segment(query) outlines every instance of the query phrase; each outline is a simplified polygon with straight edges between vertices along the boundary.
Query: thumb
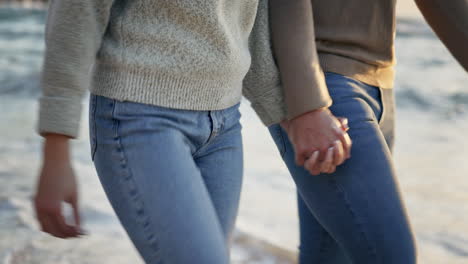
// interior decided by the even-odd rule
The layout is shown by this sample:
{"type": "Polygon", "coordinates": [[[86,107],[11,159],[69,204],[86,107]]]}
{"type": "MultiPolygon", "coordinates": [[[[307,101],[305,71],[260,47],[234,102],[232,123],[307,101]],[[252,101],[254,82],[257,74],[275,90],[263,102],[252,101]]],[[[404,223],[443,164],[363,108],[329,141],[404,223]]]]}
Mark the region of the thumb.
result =
{"type": "Polygon", "coordinates": [[[297,165],[299,166],[303,166],[305,162],[308,157],[307,156],[306,149],[305,149],[300,145],[295,144],[297,143],[293,143],[293,145],[295,156],[295,160],[297,165]]]}
{"type": "Polygon", "coordinates": [[[337,117],[337,118],[340,123],[342,130],[345,131],[349,130],[348,121],[348,119],[344,117],[337,117]]]}

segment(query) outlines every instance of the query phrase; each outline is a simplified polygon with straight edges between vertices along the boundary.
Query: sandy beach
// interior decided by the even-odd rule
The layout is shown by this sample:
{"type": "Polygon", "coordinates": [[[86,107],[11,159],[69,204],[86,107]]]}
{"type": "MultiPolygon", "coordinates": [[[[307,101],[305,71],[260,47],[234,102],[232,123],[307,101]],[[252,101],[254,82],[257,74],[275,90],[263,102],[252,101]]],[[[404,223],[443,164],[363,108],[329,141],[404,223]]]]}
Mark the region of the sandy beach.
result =
{"type": "MultiPolygon", "coordinates": [[[[468,178],[468,141],[465,134],[468,129],[468,77],[424,22],[412,1],[400,1],[396,43],[397,73],[395,88],[397,107],[397,137],[395,149],[395,162],[402,192],[417,239],[419,264],[468,264],[468,178]]],[[[104,195],[89,156],[87,105],[83,111],[80,138],[72,142],[74,167],[80,183],[81,207],[84,225],[89,234],[81,239],[65,240],[56,239],[39,231],[31,206],[31,198],[40,162],[41,139],[34,131],[37,114],[38,81],[44,47],[43,42],[45,11],[41,9],[0,8],[0,110],[0,246],[0,264],[50,263],[54,264],[143,263],[125,234],[104,195]]],[[[245,174],[241,204],[232,249],[232,264],[294,263],[298,242],[297,215],[294,185],[287,172],[267,131],[246,102],[241,105],[245,152],[245,174]]]]}

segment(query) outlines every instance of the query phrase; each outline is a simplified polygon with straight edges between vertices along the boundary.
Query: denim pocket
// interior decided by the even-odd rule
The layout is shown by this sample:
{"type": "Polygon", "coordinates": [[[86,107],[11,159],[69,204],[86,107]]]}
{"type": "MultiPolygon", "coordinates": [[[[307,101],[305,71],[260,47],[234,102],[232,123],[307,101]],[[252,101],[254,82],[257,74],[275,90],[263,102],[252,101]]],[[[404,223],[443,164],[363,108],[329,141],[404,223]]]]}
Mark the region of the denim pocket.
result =
{"type": "Polygon", "coordinates": [[[378,123],[381,130],[386,140],[388,146],[391,151],[393,149],[394,137],[395,131],[394,133],[395,123],[395,105],[393,89],[379,88],[380,92],[380,98],[382,111],[381,112],[381,116],[378,123]]]}
{"type": "Polygon", "coordinates": [[[379,88],[380,94],[380,98],[382,109],[381,117],[380,117],[379,121],[379,125],[384,125],[387,121],[388,119],[388,122],[393,122],[394,118],[394,107],[395,109],[394,103],[394,99],[393,90],[391,89],[379,88]]]}
{"type": "Polygon", "coordinates": [[[378,98],[380,102],[379,102],[381,107],[380,116],[377,117],[377,119],[379,126],[384,122],[386,115],[387,109],[387,105],[385,96],[383,88],[379,87],[375,87],[378,89],[379,93],[379,98],[378,98]]]}
{"type": "Polygon", "coordinates": [[[96,119],[95,121],[96,116],[97,100],[97,96],[90,94],[89,107],[89,130],[90,148],[90,152],[92,161],[94,161],[94,157],[96,152],[97,146],[96,124],[96,119]]]}

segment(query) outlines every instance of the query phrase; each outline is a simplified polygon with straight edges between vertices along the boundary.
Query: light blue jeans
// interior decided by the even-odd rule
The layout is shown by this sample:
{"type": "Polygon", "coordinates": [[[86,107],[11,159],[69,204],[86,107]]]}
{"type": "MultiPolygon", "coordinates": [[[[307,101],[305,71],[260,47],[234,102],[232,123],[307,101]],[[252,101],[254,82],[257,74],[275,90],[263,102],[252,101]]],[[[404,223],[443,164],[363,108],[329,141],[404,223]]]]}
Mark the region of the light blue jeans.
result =
{"type": "Polygon", "coordinates": [[[412,264],[416,263],[416,253],[413,236],[398,186],[391,154],[394,132],[393,94],[391,90],[378,88],[338,74],[326,73],[326,82],[334,104],[329,108],[336,116],[349,118],[349,134],[353,141],[351,157],[332,174],[311,175],[303,168],[295,164],[294,149],[286,134],[279,125],[270,126],[270,132],[298,188],[300,231],[300,264],[412,264]]]}
{"type": "Polygon", "coordinates": [[[229,263],[229,240],[237,214],[242,181],[243,159],[239,105],[217,111],[197,111],[179,110],[125,101],[120,101],[92,94],[90,98],[90,125],[91,155],[104,190],[120,221],[140,254],[147,264],[179,264],[191,263],[220,264],[229,263]]]}

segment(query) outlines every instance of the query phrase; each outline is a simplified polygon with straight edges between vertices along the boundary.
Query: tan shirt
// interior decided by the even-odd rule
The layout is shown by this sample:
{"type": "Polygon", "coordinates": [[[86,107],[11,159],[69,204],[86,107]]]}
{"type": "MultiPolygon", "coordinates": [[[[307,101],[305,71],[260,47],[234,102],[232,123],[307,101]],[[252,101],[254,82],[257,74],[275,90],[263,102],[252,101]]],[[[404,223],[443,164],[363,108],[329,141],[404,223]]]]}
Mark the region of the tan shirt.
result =
{"type": "MultiPolygon", "coordinates": [[[[329,71],[352,77],[365,83],[383,88],[393,88],[395,56],[394,48],[396,0],[274,0],[270,0],[270,10],[273,46],[281,76],[289,119],[310,111],[331,105],[331,101],[324,79],[323,71],[329,71]]],[[[426,19],[452,53],[464,67],[468,70],[468,0],[416,0],[418,5],[426,19]]]]}

